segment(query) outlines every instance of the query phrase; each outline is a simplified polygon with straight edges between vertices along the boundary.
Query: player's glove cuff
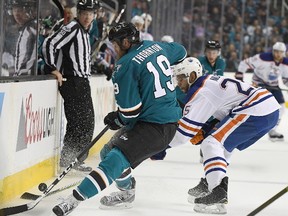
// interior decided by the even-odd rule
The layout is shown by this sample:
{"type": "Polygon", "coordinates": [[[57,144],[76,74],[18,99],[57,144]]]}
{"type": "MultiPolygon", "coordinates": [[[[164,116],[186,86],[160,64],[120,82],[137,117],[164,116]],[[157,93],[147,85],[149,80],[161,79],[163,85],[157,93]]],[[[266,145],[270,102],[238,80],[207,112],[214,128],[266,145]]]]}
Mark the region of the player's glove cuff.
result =
{"type": "Polygon", "coordinates": [[[198,133],[194,136],[192,137],[194,138],[190,139],[190,141],[193,145],[197,145],[201,144],[204,139],[204,132],[201,128],[198,133]]]}
{"type": "Polygon", "coordinates": [[[118,111],[115,111],[108,113],[104,119],[104,124],[110,126],[108,127],[112,130],[117,130],[124,126],[124,124],[120,118],[118,111]]]}

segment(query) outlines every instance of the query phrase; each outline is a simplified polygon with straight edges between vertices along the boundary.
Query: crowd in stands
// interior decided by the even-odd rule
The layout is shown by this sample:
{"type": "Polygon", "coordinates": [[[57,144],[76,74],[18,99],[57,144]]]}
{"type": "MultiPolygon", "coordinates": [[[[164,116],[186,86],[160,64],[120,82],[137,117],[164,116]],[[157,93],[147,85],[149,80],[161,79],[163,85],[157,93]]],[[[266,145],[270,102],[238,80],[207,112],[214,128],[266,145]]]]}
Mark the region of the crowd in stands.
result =
{"type": "MultiPolygon", "coordinates": [[[[190,4],[194,1],[184,0],[184,7],[182,41],[180,41],[186,48],[191,47],[189,51],[192,56],[198,56],[203,54],[204,45],[206,40],[217,40],[221,42],[222,46],[221,54],[225,59],[227,64],[226,71],[236,71],[238,64],[241,60],[258,53],[270,50],[273,44],[277,41],[282,41],[287,44],[288,42],[288,21],[286,17],[281,16],[281,5],[276,5],[271,3],[267,15],[267,1],[261,0],[245,0],[208,1],[207,9],[205,6],[205,1],[199,0],[195,0],[193,5],[190,4]],[[242,3],[245,2],[244,10],[242,15],[242,3]],[[189,28],[192,28],[192,34],[189,36],[189,28]],[[241,19],[244,14],[244,20],[241,19]],[[222,18],[224,23],[221,24],[222,18]],[[222,17],[222,9],[224,12],[222,17]],[[222,4],[225,6],[222,8],[222,4]]],[[[145,12],[149,9],[149,2],[142,0],[133,0],[133,6],[132,15],[139,15],[145,12]]]]}
{"type": "MultiPolygon", "coordinates": [[[[281,15],[281,5],[270,4],[269,10],[267,10],[267,0],[245,0],[207,1],[198,0],[192,1],[188,0],[184,0],[184,10],[182,28],[182,37],[180,42],[186,47],[190,55],[196,57],[203,54],[205,42],[208,40],[219,40],[222,46],[221,54],[226,61],[227,66],[225,70],[235,72],[237,69],[238,65],[241,60],[258,53],[271,50],[272,45],[277,41],[282,41],[288,45],[288,18],[281,15]],[[242,11],[243,2],[245,2],[243,14],[242,11]]],[[[136,22],[142,22],[142,38],[150,40],[161,40],[161,38],[153,38],[152,26],[154,21],[150,14],[152,2],[148,0],[132,0],[127,2],[132,3],[131,21],[136,22]]],[[[12,67],[13,63],[9,63],[9,52],[11,56],[15,51],[14,45],[17,39],[16,34],[18,30],[13,18],[10,14],[3,25],[11,26],[5,31],[6,37],[10,39],[5,42],[4,49],[10,51],[5,53],[8,57],[3,56],[4,60],[2,61],[6,63],[5,67],[12,67]]],[[[51,7],[51,2],[45,1],[40,4],[44,7],[40,9],[40,25],[45,28],[45,25],[50,28],[55,21],[60,18],[59,12],[56,7],[51,7]]],[[[61,0],[61,4],[69,8],[75,6],[75,0],[61,0]]],[[[102,16],[103,21],[105,24],[105,16],[102,16]]],[[[40,31],[40,34],[44,33],[40,31]]]]}

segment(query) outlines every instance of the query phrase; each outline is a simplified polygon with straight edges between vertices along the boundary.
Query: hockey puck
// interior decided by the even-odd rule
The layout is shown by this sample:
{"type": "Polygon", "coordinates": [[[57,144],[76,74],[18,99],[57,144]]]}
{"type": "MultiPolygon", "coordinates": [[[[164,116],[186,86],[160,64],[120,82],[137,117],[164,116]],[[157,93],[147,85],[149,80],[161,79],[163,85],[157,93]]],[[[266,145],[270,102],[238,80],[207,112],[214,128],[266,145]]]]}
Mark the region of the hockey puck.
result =
{"type": "Polygon", "coordinates": [[[38,189],[42,192],[46,190],[47,189],[47,185],[44,183],[40,183],[38,187],[38,189]]]}

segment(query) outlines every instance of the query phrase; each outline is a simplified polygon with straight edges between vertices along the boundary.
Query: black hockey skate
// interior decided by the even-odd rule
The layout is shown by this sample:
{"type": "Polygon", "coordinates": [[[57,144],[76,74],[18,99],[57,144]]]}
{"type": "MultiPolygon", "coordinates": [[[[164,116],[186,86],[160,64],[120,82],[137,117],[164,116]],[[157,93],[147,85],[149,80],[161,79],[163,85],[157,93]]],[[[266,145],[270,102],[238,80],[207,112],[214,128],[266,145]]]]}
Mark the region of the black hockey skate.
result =
{"type": "Polygon", "coordinates": [[[201,197],[195,198],[194,203],[195,203],[194,210],[195,211],[200,213],[215,214],[225,214],[227,213],[226,206],[225,206],[228,202],[227,194],[228,186],[228,177],[224,177],[219,185],[213,189],[210,193],[206,195],[201,197]]]}
{"type": "Polygon", "coordinates": [[[78,163],[80,164],[76,164],[76,166],[72,168],[74,169],[81,172],[89,173],[93,170],[92,167],[88,166],[83,162],[78,163]]]}
{"type": "Polygon", "coordinates": [[[201,197],[207,195],[209,192],[208,188],[208,184],[206,178],[201,178],[201,179],[198,185],[193,188],[189,189],[188,194],[189,195],[188,198],[188,202],[194,204],[195,197],[196,198],[201,197]]]}
{"type": "Polygon", "coordinates": [[[112,192],[109,196],[105,196],[101,198],[100,202],[101,204],[99,208],[102,209],[126,209],[131,208],[134,206],[132,204],[135,199],[135,190],[136,182],[133,176],[131,179],[132,185],[131,183],[131,188],[126,190],[121,190],[117,192],[112,192]]]}
{"type": "Polygon", "coordinates": [[[272,142],[279,141],[283,141],[284,140],[284,136],[276,131],[275,130],[271,130],[270,132],[269,130],[268,136],[269,134],[269,138],[272,142]]]}

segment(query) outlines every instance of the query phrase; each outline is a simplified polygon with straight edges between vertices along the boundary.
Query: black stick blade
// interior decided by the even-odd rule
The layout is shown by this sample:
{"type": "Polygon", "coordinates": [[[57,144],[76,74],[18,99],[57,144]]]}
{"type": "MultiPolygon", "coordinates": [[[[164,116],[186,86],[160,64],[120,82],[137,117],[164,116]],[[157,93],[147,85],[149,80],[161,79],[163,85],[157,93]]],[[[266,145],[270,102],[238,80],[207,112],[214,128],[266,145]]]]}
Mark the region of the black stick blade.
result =
{"type": "Polygon", "coordinates": [[[26,192],[22,194],[20,198],[22,199],[31,200],[35,200],[39,198],[41,196],[39,195],[34,194],[27,192],[26,192]]]}
{"type": "Polygon", "coordinates": [[[4,216],[17,214],[23,212],[27,211],[28,209],[28,208],[27,204],[23,204],[25,205],[22,205],[11,207],[4,208],[0,209],[0,216],[4,216]]]}

